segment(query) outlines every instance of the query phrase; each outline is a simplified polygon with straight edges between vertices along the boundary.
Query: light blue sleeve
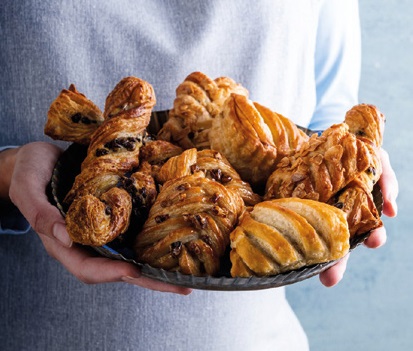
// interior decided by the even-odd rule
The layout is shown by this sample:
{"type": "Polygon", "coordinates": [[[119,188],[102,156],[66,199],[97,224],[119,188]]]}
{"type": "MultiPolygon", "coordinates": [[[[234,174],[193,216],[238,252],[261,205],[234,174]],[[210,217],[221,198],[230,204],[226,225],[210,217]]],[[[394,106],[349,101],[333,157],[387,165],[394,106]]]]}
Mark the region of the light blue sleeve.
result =
{"type": "MultiPolygon", "coordinates": [[[[27,233],[30,229],[30,225],[24,217],[16,207],[12,205],[8,206],[0,205],[0,235],[5,234],[23,234],[27,233]]],[[[16,147],[14,146],[4,146],[0,148],[0,152],[6,149],[16,147]]]]}
{"type": "Polygon", "coordinates": [[[344,120],[345,112],[358,103],[358,94],[361,65],[361,40],[358,0],[320,0],[319,22],[317,34],[317,42],[315,56],[315,72],[317,96],[316,108],[309,128],[316,130],[323,130],[335,123],[340,123],[344,120]]]}

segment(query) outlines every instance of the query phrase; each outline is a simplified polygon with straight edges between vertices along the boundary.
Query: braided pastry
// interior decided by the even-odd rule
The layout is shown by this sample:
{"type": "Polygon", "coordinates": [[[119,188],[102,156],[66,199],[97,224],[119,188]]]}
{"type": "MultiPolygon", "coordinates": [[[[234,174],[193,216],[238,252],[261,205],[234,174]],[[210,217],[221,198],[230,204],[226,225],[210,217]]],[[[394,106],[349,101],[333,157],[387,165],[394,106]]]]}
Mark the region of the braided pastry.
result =
{"type": "Polygon", "coordinates": [[[220,152],[227,157],[230,162],[244,180],[255,186],[263,185],[281,158],[290,154],[308,140],[308,136],[300,130],[288,119],[257,103],[251,101],[243,95],[231,94],[224,104],[222,113],[213,121],[209,137],[211,148],[220,152]]]}
{"type": "Polygon", "coordinates": [[[131,175],[139,165],[139,150],[144,141],[146,128],[149,122],[151,110],[155,103],[155,96],[152,86],[143,80],[133,77],[126,77],[120,81],[106,99],[105,110],[105,122],[96,130],[92,136],[85,160],[82,164],[81,171],[64,201],[70,206],[67,212],[66,219],[67,230],[73,241],[83,244],[99,246],[107,243],[126,231],[130,223],[130,216],[133,210],[134,204],[142,204],[142,196],[138,195],[145,189],[145,193],[151,193],[151,199],[155,199],[152,191],[156,191],[155,183],[142,174],[131,175]],[[124,179],[130,177],[129,181],[124,179]]]}
{"type": "Polygon", "coordinates": [[[332,206],[317,201],[294,198],[288,198],[261,202],[253,207],[252,211],[243,214],[239,224],[230,235],[231,245],[230,257],[232,265],[230,274],[234,277],[264,276],[273,275],[310,265],[339,259],[349,251],[349,233],[344,212],[332,206]]]}
{"type": "Polygon", "coordinates": [[[90,141],[91,136],[104,120],[103,114],[98,107],[83,94],[82,95],[73,84],[67,89],[63,89],[59,95],[52,103],[49,109],[44,130],[45,134],[56,140],[62,140],[74,142],[87,145],[90,141]]]}
{"type": "Polygon", "coordinates": [[[244,95],[248,95],[248,91],[243,87],[227,77],[220,77],[213,80],[206,75],[200,72],[193,72],[185,78],[185,80],[176,88],[176,95],[173,108],[170,112],[169,118],[158,133],[158,139],[169,141],[176,143],[185,149],[194,148],[200,149],[209,148],[209,141],[208,136],[212,121],[221,111],[223,103],[229,95],[233,92],[244,95]]]}
{"type": "Polygon", "coordinates": [[[142,231],[136,236],[135,247],[138,260],[149,264],[154,267],[170,270],[177,270],[185,274],[200,276],[205,274],[214,276],[220,268],[220,259],[224,254],[229,243],[229,234],[236,224],[239,215],[244,207],[243,202],[237,193],[217,181],[207,178],[203,172],[195,170],[195,173],[172,179],[164,183],[156,200],[150,211],[142,231]]]}
{"type": "Polygon", "coordinates": [[[292,197],[306,198],[334,204],[344,209],[346,213],[354,213],[348,217],[351,235],[360,234],[361,230],[372,229],[382,225],[371,195],[373,187],[380,177],[382,171],[378,148],[382,141],[384,117],[377,109],[369,105],[357,105],[347,113],[345,123],[334,125],[329,128],[320,136],[313,135],[295,154],[285,158],[277,165],[277,169],[272,173],[267,182],[265,199],[292,197]],[[367,126],[364,118],[371,120],[367,126]],[[363,121],[360,126],[357,121],[363,121]]]}

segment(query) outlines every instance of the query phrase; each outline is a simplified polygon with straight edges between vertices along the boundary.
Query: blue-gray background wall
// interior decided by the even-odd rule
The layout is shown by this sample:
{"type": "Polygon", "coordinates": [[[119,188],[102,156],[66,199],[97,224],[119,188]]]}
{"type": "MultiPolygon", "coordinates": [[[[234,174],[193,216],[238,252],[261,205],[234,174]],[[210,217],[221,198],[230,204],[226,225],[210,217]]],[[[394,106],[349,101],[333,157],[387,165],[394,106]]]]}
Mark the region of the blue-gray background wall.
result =
{"type": "Polygon", "coordinates": [[[360,11],[363,46],[363,62],[360,95],[360,101],[375,104],[387,117],[384,146],[389,153],[399,181],[400,193],[398,199],[399,212],[397,218],[384,220],[388,236],[387,245],[374,251],[360,246],[351,255],[344,279],[337,287],[326,289],[319,282],[316,277],[289,287],[287,291],[288,298],[299,317],[308,335],[311,349],[315,351],[356,351],[385,350],[402,351],[413,350],[413,176],[413,0],[360,0],[360,11]]]}

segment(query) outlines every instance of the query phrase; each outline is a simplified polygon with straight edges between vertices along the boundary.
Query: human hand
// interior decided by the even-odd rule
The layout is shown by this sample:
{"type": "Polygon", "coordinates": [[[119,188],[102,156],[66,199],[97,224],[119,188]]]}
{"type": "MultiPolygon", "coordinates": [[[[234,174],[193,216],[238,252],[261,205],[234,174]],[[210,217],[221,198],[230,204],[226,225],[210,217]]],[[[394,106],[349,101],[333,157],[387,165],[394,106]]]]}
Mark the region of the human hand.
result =
{"type": "MultiPolygon", "coordinates": [[[[397,214],[397,205],[396,200],[399,191],[398,182],[394,171],[391,166],[388,153],[383,149],[381,149],[381,159],[383,170],[379,183],[383,197],[383,214],[389,217],[395,217],[397,214]]],[[[320,274],[319,278],[324,286],[331,287],[337,284],[343,277],[349,256],[349,253],[335,265],[320,274]]],[[[368,238],[364,241],[364,245],[369,248],[378,248],[385,244],[387,237],[385,227],[380,227],[371,232],[368,238]]]]}
{"type": "Polygon", "coordinates": [[[16,151],[14,168],[10,182],[9,195],[12,202],[17,206],[33,228],[38,234],[48,254],[60,262],[67,270],[84,283],[91,284],[122,281],[149,289],[180,294],[189,294],[192,290],[185,288],[179,287],[156,281],[143,276],[138,268],[134,265],[126,262],[113,260],[95,255],[86,248],[73,244],[65,228],[65,222],[58,209],[49,203],[46,193],[46,188],[50,179],[54,166],[61,152],[59,148],[49,143],[41,142],[35,142],[23,146],[16,151]]]}

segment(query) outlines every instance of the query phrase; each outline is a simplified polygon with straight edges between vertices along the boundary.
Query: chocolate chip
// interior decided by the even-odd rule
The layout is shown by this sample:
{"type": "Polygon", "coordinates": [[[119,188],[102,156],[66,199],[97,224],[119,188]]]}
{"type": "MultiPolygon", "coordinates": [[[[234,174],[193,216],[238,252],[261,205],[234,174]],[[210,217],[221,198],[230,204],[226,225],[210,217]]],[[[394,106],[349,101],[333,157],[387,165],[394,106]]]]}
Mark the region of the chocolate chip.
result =
{"type": "Polygon", "coordinates": [[[344,207],[344,203],[342,202],[338,202],[334,204],[335,207],[339,209],[343,209],[344,207]]]}
{"type": "Polygon", "coordinates": [[[79,113],[77,113],[71,116],[71,118],[72,122],[77,123],[79,123],[81,120],[83,116],[79,113]]]}
{"type": "Polygon", "coordinates": [[[171,217],[167,214],[161,214],[163,215],[159,215],[155,217],[155,221],[158,225],[159,224],[165,221],[171,217]]]}
{"type": "Polygon", "coordinates": [[[105,209],[105,214],[109,216],[110,215],[112,214],[112,210],[110,206],[106,206],[105,209]]]}
{"type": "Polygon", "coordinates": [[[108,154],[109,152],[109,150],[102,148],[101,149],[97,149],[95,154],[97,158],[98,157],[103,156],[108,154]]]}
{"type": "Polygon", "coordinates": [[[173,242],[170,246],[170,251],[172,256],[174,257],[178,257],[180,254],[182,250],[182,242],[180,241],[175,241],[177,242],[173,242]]]}
{"type": "Polygon", "coordinates": [[[217,181],[221,181],[222,175],[222,170],[220,169],[212,169],[211,171],[210,169],[210,174],[213,179],[217,181]]]}

